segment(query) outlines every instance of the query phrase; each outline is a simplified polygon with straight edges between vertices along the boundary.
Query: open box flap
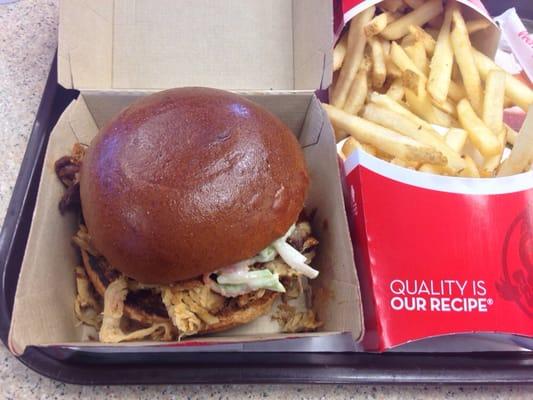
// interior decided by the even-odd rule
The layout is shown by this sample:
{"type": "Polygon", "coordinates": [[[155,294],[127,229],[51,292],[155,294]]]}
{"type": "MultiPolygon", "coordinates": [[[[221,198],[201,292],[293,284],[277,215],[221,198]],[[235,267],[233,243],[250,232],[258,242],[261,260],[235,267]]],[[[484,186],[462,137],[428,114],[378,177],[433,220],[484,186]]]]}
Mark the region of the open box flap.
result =
{"type": "Polygon", "coordinates": [[[59,46],[58,51],[58,81],[65,88],[88,89],[163,89],[172,87],[201,85],[230,90],[311,90],[328,87],[331,81],[332,33],[332,2],[320,0],[275,0],[255,1],[227,0],[223,2],[204,0],[163,0],[154,2],[149,0],[69,0],[60,2],[59,46]]]}
{"type": "MultiPolygon", "coordinates": [[[[107,93],[91,92],[81,96],[66,109],[52,132],[44,163],[36,206],[16,293],[8,347],[16,354],[22,354],[28,345],[53,345],[69,343],[83,344],[91,332],[78,325],[74,313],[75,283],[74,268],[80,258],[69,240],[77,229],[77,221],[74,215],[60,215],[57,205],[64,191],[54,172],[54,161],[68,153],[76,141],[88,143],[96,134],[101,124],[107,120],[107,113],[114,113],[145,93],[119,92],[107,93]]],[[[349,332],[357,341],[362,335],[362,307],[344,205],[335,148],[334,135],[317,98],[311,94],[268,94],[247,96],[280,117],[298,135],[308,166],[311,184],[306,204],[307,211],[315,211],[312,219],[313,231],[321,244],[313,265],[322,272],[317,280],[311,281],[317,312],[324,325],[318,333],[279,335],[279,324],[266,315],[247,325],[206,338],[194,338],[181,341],[192,345],[196,342],[219,343],[268,340],[292,337],[335,335],[341,332],[349,332]]],[[[152,342],[151,345],[168,346],[168,342],[152,342]]],[[[146,343],[130,343],[126,346],[138,346],[146,343]]]]}

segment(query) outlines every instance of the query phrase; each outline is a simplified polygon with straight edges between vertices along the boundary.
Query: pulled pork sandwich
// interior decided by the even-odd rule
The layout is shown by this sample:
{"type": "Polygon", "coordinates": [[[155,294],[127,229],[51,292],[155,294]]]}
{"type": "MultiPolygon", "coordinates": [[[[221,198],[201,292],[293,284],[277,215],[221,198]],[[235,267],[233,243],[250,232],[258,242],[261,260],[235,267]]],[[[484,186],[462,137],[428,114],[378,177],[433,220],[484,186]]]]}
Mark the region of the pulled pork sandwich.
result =
{"type": "Polygon", "coordinates": [[[76,267],[77,296],[75,310],[80,322],[97,327],[102,343],[141,339],[171,340],[193,335],[221,331],[249,322],[271,310],[275,300],[281,296],[283,306],[275,316],[284,330],[292,332],[314,330],[320,325],[311,309],[299,311],[285,302],[301,295],[307,278],[316,278],[318,271],[309,266],[318,243],[303,212],[309,180],[301,148],[291,131],[271,113],[254,103],[236,94],[207,88],[179,88],[165,91],[145,97],[126,108],[105,126],[87,147],[77,143],[72,154],[56,161],[56,173],[67,189],[59,205],[61,212],[71,209],[80,210],[80,227],[73,240],[80,250],[83,267],[76,267]]]}

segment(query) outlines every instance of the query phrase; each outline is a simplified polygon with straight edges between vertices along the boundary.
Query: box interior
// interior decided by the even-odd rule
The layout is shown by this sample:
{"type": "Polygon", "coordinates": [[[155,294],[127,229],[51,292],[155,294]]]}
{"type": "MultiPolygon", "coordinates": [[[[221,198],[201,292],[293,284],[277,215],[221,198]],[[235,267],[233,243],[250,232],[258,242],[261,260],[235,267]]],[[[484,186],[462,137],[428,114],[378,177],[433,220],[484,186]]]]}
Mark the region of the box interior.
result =
{"type": "Polygon", "coordinates": [[[162,89],[172,87],[199,85],[231,90],[311,90],[328,87],[331,81],[333,30],[332,2],[320,0],[268,0],[256,1],[226,0],[222,2],[205,0],[98,0],[94,1],[70,0],[60,2],[60,13],[58,55],[58,81],[64,87],[82,89],[162,89]]]}
{"type": "MultiPolygon", "coordinates": [[[[75,215],[60,216],[58,202],[64,190],[54,172],[54,161],[68,153],[75,142],[89,143],[103,123],[122,108],[147,92],[108,93],[94,91],[82,95],[66,109],[52,132],[46,154],[34,216],[16,294],[9,340],[10,350],[20,355],[28,345],[49,345],[71,343],[95,346],[102,344],[82,342],[88,332],[78,325],[73,310],[75,293],[74,266],[79,263],[79,256],[69,240],[78,227],[75,215]]],[[[361,302],[351,243],[346,218],[333,133],[317,98],[309,93],[294,94],[270,94],[245,96],[269,109],[288,125],[298,137],[303,149],[311,179],[311,187],[306,203],[306,210],[316,210],[312,223],[314,232],[320,241],[319,251],[313,265],[321,271],[319,278],[311,282],[318,314],[324,325],[320,332],[304,336],[321,335],[349,331],[357,341],[363,332],[361,302]]],[[[209,338],[211,343],[301,336],[297,334],[281,335],[277,324],[268,315],[250,324],[209,338]]],[[[128,345],[147,344],[136,342],[128,345]]],[[[151,343],[162,345],[168,343],[151,343]]]]}

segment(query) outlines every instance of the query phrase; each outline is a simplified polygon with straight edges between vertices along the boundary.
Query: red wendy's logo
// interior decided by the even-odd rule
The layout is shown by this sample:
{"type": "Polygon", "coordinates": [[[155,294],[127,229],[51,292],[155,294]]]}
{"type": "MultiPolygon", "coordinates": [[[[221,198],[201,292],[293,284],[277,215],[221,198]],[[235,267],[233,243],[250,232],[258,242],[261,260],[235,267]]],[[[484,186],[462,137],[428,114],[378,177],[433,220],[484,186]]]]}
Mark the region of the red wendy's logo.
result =
{"type": "Polygon", "coordinates": [[[499,282],[496,283],[496,287],[501,296],[506,300],[514,301],[528,317],[533,318],[533,214],[530,207],[516,217],[506,234],[504,241],[502,255],[502,276],[499,282]]]}

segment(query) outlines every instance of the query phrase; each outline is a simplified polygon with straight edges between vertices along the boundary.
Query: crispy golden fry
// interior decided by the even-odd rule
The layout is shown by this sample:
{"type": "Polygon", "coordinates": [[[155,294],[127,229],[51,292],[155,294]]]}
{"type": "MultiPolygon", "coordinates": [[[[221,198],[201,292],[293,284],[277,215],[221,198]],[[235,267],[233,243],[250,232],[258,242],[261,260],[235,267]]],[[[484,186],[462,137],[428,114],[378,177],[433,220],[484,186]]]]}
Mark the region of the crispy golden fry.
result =
{"type": "Polygon", "coordinates": [[[385,58],[383,48],[380,39],[371,36],[368,40],[371,49],[372,63],[372,86],[375,88],[381,88],[385,81],[387,73],[385,62],[385,58]]]}
{"type": "Polygon", "coordinates": [[[376,8],[372,6],[363,11],[355,17],[351,22],[348,35],[347,51],[339,75],[337,83],[333,90],[332,95],[331,103],[338,107],[343,107],[353,80],[362,61],[366,44],[366,37],[363,33],[363,27],[373,16],[376,8]]]}
{"type": "Polygon", "coordinates": [[[429,35],[425,30],[418,26],[410,25],[408,29],[409,31],[414,37],[416,41],[420,41],[423,45],[426,51],[427,55],[432,56],[434,52],[435,48],[435,41],[432,36],[429,35]]]}
{"type": "Polygon", "coordinates": [[[503,122],[504,101],[505,93],[505,82],[506,76],[504,72],[500,70],[491,70],[488,75],[485,82],[485,93],[483,105],[482,119],[489,129],[495,134],[500,135],[500,132],[504,131],[503,122]]]}
{"type": "Polygon", "coordinates": [[[397,78],[392,81],[386,93],[386,95],[396,101],[401,101],[403,98],[405,93],[404,92],[402,81],[400,78],[397,78]]]}
{"type": "Polygon", "coordinates": [[[505,150],[506,138],[506,131],[502,123],[502,127],[498,135],[498,140],[501,147],[501,151],[497,154],[492,156],[485,159],[481,172],[482,176],[493,176],[495,171],[499,166],[502,159],[504,148],[505,150]]]}
{"type": "Polygon", "coordinates": [[[504,125],[506,132],[506,142],[511,145],[514,145],[517,137],[518,133],[509,126],[506,124],[504,124],[504,125]]]}
{"type": "Polygon", "coordinates": [[[369,37],[375,36],[384,30],[386,26],[396,20],[400,15],[392,12],[387,11],[376,16],[370,21],[365,25],[364,30],[366,36],[369,37]]]}
{"type": "Polygon", "coordinates": [[[533,129],[530,128],[533,126],[533,112],[529,112],[527,115],[521,130],[517,136],[509,157],[503,162],[498,171],[497,176],[506,176],[514,174],[518,174],[530,170],[533,163],[533,129]]]}
{"type": "Polygon", "coordinates": [[[471,104],[480,116],[482,112],[483,98],[480,75],[475,63],[472,51],[472,45],[471,45],[465,22],[459,10],[455,9],[452,14],[453,28],[450,35],[453,50],[456,62],[459,68],[465,88],[467,96],[471,104]]]}
{"type": "Polygon", "coordinates": [[[365,69],[360,69],[356,75],[351,87],[346,101],[343,110],[351,114],[357,114],[362,108],[365,102],[368,92],[368,88],[367,73],[365,69]]]}
{"type": "Polygon", "coordinates": [[[407,4],[410,8],[415,9],[423,5],[425,1],[426,0],[403,0],[405,4],[407,4]]]}
{"type": "Polygon", "coordinates": [[[395,165],[410,169],[414,169],[415,170],[419,167],[420,163],[416,162],[410,162],[403,160],[399,158],[394,158],[390,160],[390,163],[395,165]]]}
{"type": "Polygon", "coordinates": [[[391,12],[395,12],[399,10],[403,5],[403,1],[401,0],[383,0],[379,5],[381,9],[391,12]]]}
{"type": "Polygon", "coordinates": [[[414,43],[404,48],[406,53],[421,72],[426,76],[428,76],[429,70],[429,65],[426,52],[424,46],[422,42],[415,39],[414,43]]]}
{"type": "Polygon", "coordinates": [[[483,156],[488,157],[498,154],[501,150],[501,147],[497,137],[492,132],[477,115],[467,99],[463,99],[457,104],[457,109],[459,120],[462,126],[468,133],[470,140],[483,156]]]}
{"type": "MultiPolygon", "coordinates": [[[[510,74],[506,73],[505,88],[505,95],[515,104],[527,112],[529,105],[533,104],[533,91],[524,83],[510,74]]],[[[482,79],[486,81],[489,71],[494,69],[503,70],[489,58],[480,52],[474,49],[473,52],[475,62],[482,79]]]]}
{"type": "Polygon", "coordinates": [[[390,57],[396,66],[403,72],[407,70],[410,70],[418,74],[425,80],[425,77],[423,73],[414,63],[409,57],[402,47],[395,42],[391,43],[390,57]]]}
{"type": "Polygon", "coordinates": [[[334,48],[333,55],[333,71],[336,71],[340,69],[342,65],[346,52],[348,36],[347,34],[344,34],[337,43],[334,48]]]}
{"type": "Polygon", "coordinates": [[[421,26],[442,12],[443,9],[441,0],[429,0],[420,7],[401,17],[387,26],[380,34],[385,38],[391,40],[399,39],[408,33],[408,29],[410,25],[421,26]]]}
{"type": "Polygon", "coordinates": [[[480,173],[478,169],[476,164],[470,156],[466,155],[465,154],[464,158],[466,165],[465,169],[463,169],[459,175],[463,177],[479,178],[480,177],[480,173]]]}
{"type": "Polygon", "coordinates": [[[429,122],[429,123],[439,125],[445,127],[451,127],[457,125],[456,121],[449,115],[435,107],[433,105],[426,90],[422,89],[420,95],[418,95],[414,92],[406,88],[405,92],[405,96],[410,109],[415,114],[429,122]]]}
{"type": "Polygon", "coordinates": [[[466,141],[468,136],[467,132],[463,129],[459,128],[450,128],[447,132],[445,136],[445,141],[448,146],[458,153],[462,153],[466,141]]]}
{"type": "Polygon", "coordinates": [[[376,123],[377,124],[396,131],[417,141],[432,147],[444,155],[447,160],[447,167],[454,172],[458,172],[465,168],[465,164],[461,156],[447,145],[441,137],[435,137],[433,133],[405,116],[394,112],[371,103],[365,106],[362,116],[366,119],[376,123]]]}
{"type": "Polygon", "coordinates": [[[479,18],[477,19],[471,20],[466,22],[466,26],[468,33],[468,34],[472,34],[478,31],[483,30],[491,26],[491,24],[489,20],[484,18],[479,18]]]}
{"type": "Polygon", "coordinates": [[[322,104],[333,124],[347,132],[360,142],[368,143],[377,149],[390,155],[396,157],[409,161],[413,161],[441,165],[446,164],[446,158],[439,152],[430,147],[381,126],[349,114],[333,106],[326,104],[322,104]]]}
{"type": "Polygon", "coordinates": [[[450,0],[446,6],[444,18],[437,40],[430,64],[430,70],[427,89],[432,98],[441,103],[445,101],[447,97],[451,80],[451,76],[453,61],[453,51],[450,36],[451,21],[453,12],[457,8],[455,1],[450,0]]]}
{"type": "Polygon", "coordinates": [[[413,122],[431,132],[433,132],[433,136],[438,139],[441,139],[441,137],[433,128],[431,124],[420,118],[409,110],[403,106],[399,103],[395,101],[387,95],[383,95],[375,92],[372,92],[369,98],[370,102],[399,114],[407,117],[413,121],[413,122]]]}

